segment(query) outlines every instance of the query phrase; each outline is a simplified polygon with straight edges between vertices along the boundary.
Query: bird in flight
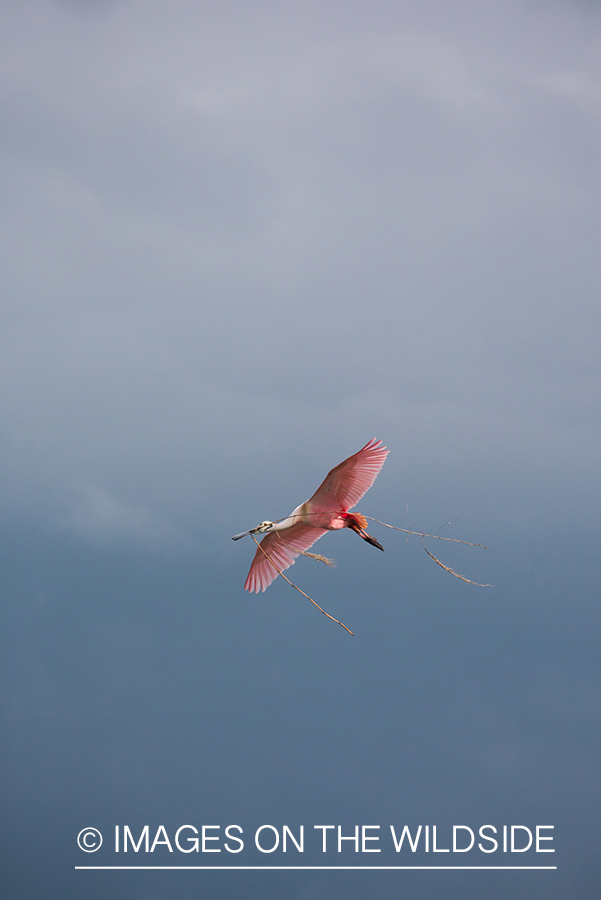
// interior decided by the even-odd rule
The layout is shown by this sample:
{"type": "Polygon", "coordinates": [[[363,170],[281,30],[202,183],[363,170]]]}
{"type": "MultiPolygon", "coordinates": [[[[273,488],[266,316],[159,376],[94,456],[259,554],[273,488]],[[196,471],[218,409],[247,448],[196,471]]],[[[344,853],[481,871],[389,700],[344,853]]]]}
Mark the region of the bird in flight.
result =
{"type": "Polygon", "coordinates": [[[373,438],[360,450],[331,470],[313,496],[299,506],[287,517],[277,522],[263,521],[254,529],[234,536],[232,540],[237,540],[249,534],[265,534],[256,552],[245,583],[245,589],[251,592],[265,591],[279,573],[293,565],[298,555],[306,552],[326,531],[349,528],[371,545],[383,550],[381,544],[366,531],[367,521],[363,514],[349,512],[372,486],[389,453],[379,440],[373,438]]]}

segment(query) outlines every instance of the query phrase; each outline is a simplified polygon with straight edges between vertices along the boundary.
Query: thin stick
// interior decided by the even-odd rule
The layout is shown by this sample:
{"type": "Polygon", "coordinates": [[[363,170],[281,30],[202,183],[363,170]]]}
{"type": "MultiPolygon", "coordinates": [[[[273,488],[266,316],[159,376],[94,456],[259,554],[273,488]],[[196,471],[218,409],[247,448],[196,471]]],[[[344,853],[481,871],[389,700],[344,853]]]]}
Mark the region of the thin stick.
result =
{"type": "Polygon", "coordinates": [[[483,584],[472,581],[461,575],[457,573],[449,567],[444,564],[431,553],[425,546],[422,538],[422,545],[427,554],[440,566],[446,571],[452,575],[467,583],[475,585],[484,587],[489,586],[493,586],[490,584],[483,584]]]}
{"type": "Polygon", "coordinates": [[[440,540],[459,543],[470,546],[482,547],[484,549],[490,549],[487,547],[479,543],[468,542],[461,540],[442,536],[416,532],[411,530],[405,529],[382,522],[370,516],[366,516],[364,517],[391,529],[398,530],[409,535],[414,535],[422,537],[429,537],[440,540]]]}
{"type": "MultiPolygon", "coordinates": [[[[421,537],[422,546],[431,559],[449,573],[454,576],[467,583],[483,587],[492,586],[491,584],[483,584],[475,582],[457,573],[434,556],[425,546],[424,541],[424,537],[429,537],[440,540],[460,543],[465,545],[481,547],[484,549],[490,549],[484,545],[478,543],[468,542],[457,539],[435,535],[416,532],[387,524],[369,516],[365,517],[369,519],[391,529],[398,530],[408,535],[412,534],[421,537]]],[[[445,524],[451,524],[450,522],[445,524]]]]}
{"type": "MultiPolygon", "coordinates": [[[[414,535],[422,537],[429,537],[440,540],[459,543],[470,546],[482,547],[484,549],[488,549],[490,548],[479,543],[465,541],[458,539],[436,535],[418,532],[411,530],[402,528],[385,523],[370,516],[365,515],[366,518],[391,529],[400,531],[408,535],[414,535]]],[[[323,515],[323,510],[318,513],[304,513],[305,516],[310,515],[323,515]]],[[[283,522],[283,518],[275,522],[283,522]]],[[[444,523],[448,524],[452,523],[444,523]]]]}
{"type": "Polygon", "coordinates": [[[282,576],[290,585],[298,591],[315,606],[326,616],[338,624],[354,637],[354,634],[348,627],[324,610],[311,598],[303,591],[291,582],[276,565],[271,558],[256,539],[254,535],[251,532],[251,537],[278,574],[282,576]]]}

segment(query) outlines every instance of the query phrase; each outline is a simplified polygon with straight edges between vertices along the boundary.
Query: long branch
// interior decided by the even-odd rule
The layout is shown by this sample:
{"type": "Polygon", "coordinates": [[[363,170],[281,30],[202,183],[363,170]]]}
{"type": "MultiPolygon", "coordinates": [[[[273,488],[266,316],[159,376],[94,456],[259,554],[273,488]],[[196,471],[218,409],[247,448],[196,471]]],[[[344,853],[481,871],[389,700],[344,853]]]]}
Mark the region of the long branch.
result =
{"type": "Polygon", "coordinates": [[[424,537],[428,537],[441,540],[460,543],[465,545],[481,547],[484,549],[490,549],[484,545],[478,543],[468,542],[457,539],[442,536],[416,532],[387,524],[369,516],[365,517],[369,519],[391,529],[398,530],[404,533],[420,536],[423,548],[432,560],[450,574],[467,583],[482,587],[493,586],[490,584],[484,584],[473,581],[456,572],[436,558],[425,546],[424,541],[424,537]]]}

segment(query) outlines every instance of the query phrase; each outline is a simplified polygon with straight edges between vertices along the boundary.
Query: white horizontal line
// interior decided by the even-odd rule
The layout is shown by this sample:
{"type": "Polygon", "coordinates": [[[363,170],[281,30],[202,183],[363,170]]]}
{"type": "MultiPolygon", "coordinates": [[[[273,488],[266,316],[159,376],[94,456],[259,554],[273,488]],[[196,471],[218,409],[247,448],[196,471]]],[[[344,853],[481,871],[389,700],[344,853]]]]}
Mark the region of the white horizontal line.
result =
{"type": "Polygon", "coordinates": [[[259,865],[251,866],[235,865],[227,866],[115,866],[74,866],[76,870],[382,870],[556,870],[558,866],[441,866],[338,866],[333,865],[315,866],[308,865],[294,866],[259,865]]]}

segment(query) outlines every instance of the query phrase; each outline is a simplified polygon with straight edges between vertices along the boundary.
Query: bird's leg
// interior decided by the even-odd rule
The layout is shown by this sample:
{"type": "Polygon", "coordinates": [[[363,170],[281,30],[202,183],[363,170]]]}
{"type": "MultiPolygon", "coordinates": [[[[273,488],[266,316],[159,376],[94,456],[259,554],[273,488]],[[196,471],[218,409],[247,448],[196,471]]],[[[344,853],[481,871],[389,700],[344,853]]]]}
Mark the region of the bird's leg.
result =
{"type": "Polygon", "coordinates": [[[346,527],[350,528],[363,539],[370,544],[383,551],[385,550],[380,543],[365,530],[367,522],[364,516],[358,513],[348,513],[344,515],[346,522],[346,527]]]}
{"type": "Polygon", "coordinates": [[[372,536],[366,533],[357,532],[365,541],[383,551],[385,550],[382,545],[372,536]]]}

